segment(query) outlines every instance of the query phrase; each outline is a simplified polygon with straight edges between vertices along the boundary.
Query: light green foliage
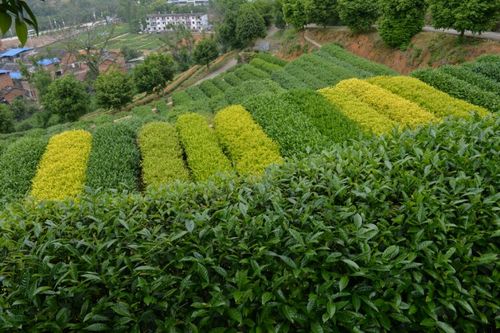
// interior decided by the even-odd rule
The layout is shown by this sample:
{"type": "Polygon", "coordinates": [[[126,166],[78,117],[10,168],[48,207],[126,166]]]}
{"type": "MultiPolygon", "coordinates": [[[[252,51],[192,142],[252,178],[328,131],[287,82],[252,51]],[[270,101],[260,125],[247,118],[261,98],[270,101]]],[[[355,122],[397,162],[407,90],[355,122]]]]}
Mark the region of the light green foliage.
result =
{"type": "Polygon", "coordinates": [[[241,106],[230,106],[218,112],[214,119],[216,133],[222,145],[227,152],[231,160],[236,171],[241,175],[261,175],[270,165],[279,164],[283,162],[278,145],[269,138],[258,124],[253,120],[251,115],[241,106]]]}
{"type": "Polygon", "coordinates": [[[367,80],[368,82],[388,90],[410,101],[414,102],[423,108],[439,117],[444,118],[449,116],[466,117],[470,117],[474,112],[484,116],[490,113],[486,109],[468,103],[462,100],[454,98],[443,92],[438,90],[427,84],[415,78],[401,76],[399,77],[376,77],[367,80]]]}
{"type": "Polygon", "coordinates": [[[259,58],[254,58],[249,64],[256,68],[271,74],[275,71],[280,70],[282,67],[278,65],[266,62],[266,61],[259,58]]]}
{"type": "Polygon", "coordinates": [[[226,82],[233,87],[239,85],[239,84],[244,81],[237,76],[236,76],[234,72],[232,72],[224,75],[224,81],[226,82]]]}
{"type": "Polygon", "coordinates": [[[75,121],[81,116],[89,111],[89,101],[90,97],[86,91],[84,84],[80,82],[72,75],[67,75],[52,82],[49,86],[46,93],[42,97],[42,103],[45,110],[51,114],[56,114],[64,121],[75,121]]]}
{"type": "MultiPolygon", "coordinates": [[[[453,66],[447,65],[439,67],[439,71],[449,74],[461,80],[465,81],[470,84],[474,85],[481,89],[492,92],[500,96],[500,83],[489,77],[479,72],[474,72],[474,69],[463,66],[453,66]]],[[[496,66],[500,66],[500,63],[496,65],[496,66]]]]}
{"type": "Polygon", "coordinates": [[[231,85],[225,81],[224,81],[222,77],[217,77],[211,80],[210,80],[216,87],[223,91],[225,91],[231,87],[231,85]]]}
{"type": "Polygon", "coordinates": [[[151,92],[156,89],[164,87],[173,78],[175,66],[172,56],[165,54],[154,53],[148,56],[143,63],[138,65],[134,68],[133,75],[134,82],[139,92],[151,92]]]}
{"type": "Polygon", "coordinates": [[[375,23],[379,16],[378,4],[376,1],[356,0],[338,0],[337,9],[341,20],[345,24],[355,33],[370,31],[375,23]]]}
{"type": "Polygon", "coordinates": [[[284,67],[287,63],[287,61],[279,58],[268,53],[264,52],[259,52],[261,53],[257,53],[256,58],[259,59],[264,60],[265,62],[277,65],[281,67],[284,67]]]}
{"type": "Polygon", "coordinates": [[[285,66],[284,70],[288,73],[296,77],[300,81],[304,83],[308,88],[315,89],[319,89],[330,85],[329,83],[324,81],[317,77],[312,73],[303,67],[310,67],[309,68],[316,67],[312,64],[309,64],[309,66],[305,66],[297,61],[293,61],[295,62],[291,62],[285,66]]]}
{"type": "Polygon", "coordinates": [[[125,73],[115,70],[111,70],[99,75],[94,84],[95,94],[98,106],[105,108],[109,108],[118,109],[131,102],[133,98],[134,86],[129,76],[125,73]]]}
{"type": "Polygon", "coordinates": [[[302,30],[308,22],[307,14],[306,9],[305,2],[302,0],[283,0],[283,10],[284,18],[286,22],[292,25],[297,29],[302,30]]]}
{"type": "Polygon", "coordinates": [[[205,95],[211,98],[212,97],[223,94],[223,91],[218,88],[211,80],[206,80],[199,85],[199,87],[203,92],[205,95]]]}
{"type": "Polygon", "coordinates": [[[275,72],[272,75],[272,79],[276,82],[280,84],[284,89],[289,89],[308,88],[308,85],[283,69],[275,72]]]}
{"type": "Polygon", "coordinates": [[[248,64],[246,64],[234,70],[234,74],[244,81],[269,78],[270,76],[269,74],[264,71],[260,70],[253,66],[248,64]]]}
{"type": "Polygon", "coordinates": [[[10,200],[21,199],[30,191],[32,180],[36,173],[38,164],[44,152],[48,139],[41,137],[26,137],[18,140],[8,146],[3,155],[0,152],[0,199],[10,200]]]}
{"type": "Polygon", "coordinates": [[[484,75],[493,80],[497,81],[497,83],[500,83],[500,62],[482,61],[481,62],[469,63],[464,64],[464,67],[471,70],[476,73],[484,75]]]}
{"type": "Polygon", "coordinates": [[[184,90],[182,91],[177,91],[172,94],[172,99],[174,107],[175,106],[185,104],[193,101],[192,97],[184,90]]]}
{"type": "Polygon", "coordinates": [[[251,113],[253,117],[262,127],[268,136],[270,137],[280,145],[282,155],[287,157],[298,156],[304,156],[312,152],[318,152],[328,145],[331,141],[319,131],[305,114],[301,112],[300,108],[296,105],[287,101],[282,95],[278,95],[267,93],[259,96],[255,96],[248,99],[244,104],[245,108],[251,113]]]}
{"type": "Polygon", "coordinates": [[[239,86],[228,89],[225,93],[225,98],[228,102],[232,104],[236,104],[244,102],[248,98],[259,94],[266,93],[270,93],[277,94],[284,91],[277,83],[271,80],[265,80],[255,81],[251,80],[242,83],[239,86]]]}
{"type": "Polygon", "coordinates": [[[177,135],[175,127],[167,123],[161,122],[153,122],[143,126],[139,131],[138,140],[139,145],[142,156],[142,175],[145,186],[157,188],[177,180],[189,180],[189,174],[184,164],[183,157],[183,153],[177,135]]]}
{"type": "Polygon", "coordinates": [[[93,134],[92,148],[89,159],[87,171],[86,185],[94,189],[106,189],[120,190],[124,189],[133,191],[137,189],[138,182],[138,178],[140,174],[140,155],[136,143],[136,132],[126,124],[106,124],[96,129],[93,134]]]}
{"type": "Polygon", "coordinates": [[[192,86],[187,89],[186,88],[186,93],[188,93],[194,101],[199,101],[203,100],[208,99],[208,96],[201,90],[199,86],[192,86]]]}
{"type": "Polygon", "coordinates": [[[186,154],[188,166],[195,181],[203,181],[216,174],[231,171],[231,163],[222,151],[214,131],[209,126],[205,118],[198,114],[191,113],[182,115],[177,119],[176,126],[180,140],[186,154]]]}

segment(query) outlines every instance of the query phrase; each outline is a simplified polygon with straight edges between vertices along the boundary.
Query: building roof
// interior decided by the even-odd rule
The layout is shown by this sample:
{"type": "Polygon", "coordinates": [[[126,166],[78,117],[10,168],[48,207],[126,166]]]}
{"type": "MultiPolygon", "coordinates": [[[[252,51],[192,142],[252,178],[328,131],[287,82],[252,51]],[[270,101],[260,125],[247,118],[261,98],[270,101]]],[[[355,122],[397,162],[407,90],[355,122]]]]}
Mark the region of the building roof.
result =
{"type": "Polygon", "coordinates": [[[44,58],[46,59],[42,59],[38,61],[37,60],[37,64],[43,66],[48,66],[54,64],[60,63],[60,59],[56,58],[44,58]]]}
{"type": "Polygon", "coordinates": [[[4,74],[8,74],[11,72],[9,71],[4,69],[0,69],[0,75],[4,74]]]}
{"type": "Polygon", "coordinates": [[[18,80],[22,79],[22,75],[21,72],[10,72],[10,77],[13,79],[18,80]]]}
{"type": "Polygon", "coordinates": [[[9,57],[14,57],[19,55],[25,52],[32,50],[34,48],[12,48],[14,49],[10,49],[0,54],[0,58],[9,57]]]}
{"type": "Polygon", "coordinates": [[[195,16],[204,16],[208,14],[204,13],[169,13],[163,14],[160,13],[156,14],[151,14],[147,15],[148,18],[161,17],[176,17],[195,16]]]}

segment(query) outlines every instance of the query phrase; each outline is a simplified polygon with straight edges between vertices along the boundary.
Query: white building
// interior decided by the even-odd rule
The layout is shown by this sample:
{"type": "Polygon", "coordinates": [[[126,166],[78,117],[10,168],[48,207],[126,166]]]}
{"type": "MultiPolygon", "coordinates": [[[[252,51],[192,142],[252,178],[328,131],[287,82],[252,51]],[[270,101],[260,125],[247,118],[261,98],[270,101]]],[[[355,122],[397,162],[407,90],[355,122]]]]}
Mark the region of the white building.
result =
{"type": "Polygon", "coordinates": [[[169,4],[178,5],[192,5],[196,6],[200,5],[204,5],[208,6],[210,0],[167,0],[168,5],[169,4]]]}
{"type": "Polygon", "coordinates": [[[171,30],[171,26],[176,25],[183,25],[192,31],[203,31],[209,29],[208,14],[196,13],[175,14],[152,14],[147,16],[146,21],[146,27],[145,31],[149,33],[156,33],[163,32],[171,30]]]}

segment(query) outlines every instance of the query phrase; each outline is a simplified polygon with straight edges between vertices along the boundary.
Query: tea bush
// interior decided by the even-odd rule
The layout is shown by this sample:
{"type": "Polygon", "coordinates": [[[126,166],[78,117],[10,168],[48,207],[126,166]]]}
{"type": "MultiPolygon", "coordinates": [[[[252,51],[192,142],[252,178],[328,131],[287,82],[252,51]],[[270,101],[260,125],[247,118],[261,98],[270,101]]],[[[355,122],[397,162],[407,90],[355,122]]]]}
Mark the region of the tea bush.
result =
{"type": "Polygon", "coordinates": [[[200,88],[199,86],[192,86],[185,90],[191,97],[194,101],[199,101],[208,99],[208,96],[204,94],[204,93],[200,88]]]}
{"type": "Polygon", "coordinates": [[[216,87],[223,91],[225,91],[230,88],[231,88],[231,85],[229,84],[221,78],[217,77],[211,80],[216,87]]]}
{"type": "Polygon", "coordinates": [[[457,78],[484,90],[489,91],[497,94],[495,95],[500,95],[500,83],[493,80],[482,74],[473,72],[473,71],[465,67],[461,66],[453,66],[448,65],[439,67],[439,71],[449,74],[457,78]]]}
{"type": "Polygon", "coordinates": [[[36,174],[33,180],[31,194],[37,201],[52,200],[64,200],[68,198],[75,198],[80,195],[84,187],[86,176],[87,165],[92,144],[92,136],[89,132],[82,130],[71,130],[54,136],[50,139],[42,158],[38,166],[36,174]]]}
{"type": "Polygon", "coordinates": [[[27,207],[17,204],[0,213],[0,307],[0,330],[8,332],[29,332],[33,331],[200,332],[493,332],[497,328],[500,303],[498,284],[498,154],[491,154],[500,144],[498,117],[467,122],[462,120],[364,142],[354,142],[326,153],[284,165],[257,182],[232,180],[225,183],[182,184],[142,196],[89,196],[76,205],[54,204],[37,207],[27,207]]]}
{"type": "Polygon", "coordinates": [[[275,71],[279,70],[283,67],[275,64],[269,63],[259,58],[254,58],[250,63],[253,67],[271,74],[275,71]]]}
{"type": "Polygon", "coordinates": [[[180,116],[177,121],[176,126],[182,146],[183,146],[189,168],[195,181],[201,181],[206,180],[210,177],[218,173],[227,172],[231,170],[231,164],[227,157],[223,153],[216,136],[213,130],[209,127],[205,118],[198,114],[191,113],[180,116]]]}
{"type": "Polygon", "coordinates": [[[327,82],[323,81],[319,78],[302,68],[302,66],[295,62],[291,62],[285,67],[285,71],[294,76],[299,80],[305,83],[308,88],[315,89],[319,89],[325,87],[329,85],[327,82]]]}
{"type": "Polygon", "coordinates": [[[314,55],[325,60],[329,63],[333,63],[352,72],[356,74],[356,77],[361,78],[365,78],[369,77],[374,76],[374,74],[370,72],[360,68],[346,61],[344,61],[335,57],[324,49],[323,48],[314,53],[314,55]]]}
{"type": "Polygon", "coordinates": [[[308,88],[308,85],[289,73],[284,70],[280,70],[275,72],[272,74],[272,79],[276,82],[280,84],[284,89],[291,89],[308,88]]]}
{"type": "Polygon", "coordinates": [[[252,80],[244,82],[238,86],[227,90],[225,93],[225,98],[229,103],[234,104],[238,104],[243,102],[249,97],[268,92],[272,93],[277,94],[285,91],[277,83],[271,80],[267,79],[268,80],[252,80]]]}
{"type": "Polygon", "coordinates": [[[396,77],[377,77],[368,79],[367,81],[380,87],[388,90],[404,98],[417,104],[423,108],[439,117],[443,118],[448,116],[469,117],[473,113],[477,113],[483,116],[489,114],[487,110],[481,107],[476,106],[459,99],[454,98],[415,78],[409,77],[400,76],[396,77]]]}
{"type": "Polygon", "coordinates": [[[205,95],[211,98],[212,97],[219,95],[223,93],[223,91],[216,86],[215,85],[214,83],[209,80],[206,80],[199,85],[199,87],[203,92],[205,95]]]}
{"type": "Polygon", "coordinates": [[[328,72],[331,75],[337,77],[339,81],[342,80],[355,77],[359,77],[356,71],[352,71],[339,65],[334,62],[330,62],[316,54],[309,54],[306,59],[316,66],[316,67],[328,72]]]}
{"type": "Polygon", "coordinates": [[[269,63],[277,65],[281,67],[284,67],[287,63],[288,62],[284,60],[274,56],[268,53],[262,52],[257,54],[255,58],[264,60],[265,61],[269,63]]]}
{"type": "Polygon", "coordinates": [[[241,106],[230,106],[218,112],[214,119],[216,133],[222,145],[227,152],[232,161],[234,167],[240,175],[259,175],[263,173],[266,168],[273,164],[281,164],[282,160],[278,145],[269,138],[258,124],[253,120],[251,115],[241,106]]]}
{"type": "Polygon", "coordinates": [[[233,73],[232,72],[224,75],[224,81],[228,83],[230,85],[234,87],[237,86],[243,82],[243,80],[241,79],[233,73]]]}
{"type": "Polygon", "coordinates": [[[478,73],[484,75],[489,78],[496,81],[496,82],[500,83],[500,62],[496,61],[497,62],[486,61],[483,61],[479,62],[467,63],[463,65],[464,67],[469,69],[476,73],[478,73]]]}
{"type": "Polygon", "coordinates": [[[256,77],[262,79],[269,79],[270,77],[269,73],[266,73],[268,72],[262,70],[255,67],[250,64],[247,64],[242,66],[243,67],[241,68],[250,73],[256,77]]]}
{"type": "Polygon", "coordinates": [[[136,142],[136,134],[135,130],[126,124],[117,124],[111,123],[99,127],[94,131],[92,141],[92,148],[89,159],[87,171],[86,185],[94,189],[103,188],[103,189],[130,190],[136,190],[138,185],[138,180],[140,173],[140,155],[136,142]]]}
{"type": "MultiPolygon", "coordinates": [[[[308,74],[314,76],[318,80],[328,85],[334,85],[342,80],[353,76],[343,77],[340,73],[334,74],[327,69],[319,66],[315,63],[311,62],[312,61],[304,56],[286,66],[286,70],[290,72],[292,67],[296,67],[300,69],[308,74]]],[[[310,85],[318,88],[322,88],[326,86],[319,86],[314,83],[310,85]]]]}
{"type": "Polygon", "coordinates": [[[251,67],[251,66],[247,64],[237,68],[234,72],[234,73],[240,80],[244,82],[244,81],[257,80],[262,79],[262,77],[252,72],[249,67],[251,67]]]}
{"type": "Polygon", "coordinates": [[[161,122],[153,122],[143,126],[139,131],[138,140],[139,145],[142,156],[142,175],[144,184],[148,187],[158,187],[167,184],[176,180],[185,180],[189,179],[189,174],[184,164],[183,156],[183,152],[179,142],[175,127],[167,123],[161,122]]]}
{"type": "Polygon", "coordinates": [[[411,127],[424,124],[431,122],[437,122],[439,118],[421,108],[416,104],[394,94],[380,87],[358,79],[350,79],[341,82],[334,88],[342,92],[352,94],[359,98],[363,102],[369,105],[378,112],[385,115],[389,118],[403,126],[409,126],[411,127]]]}

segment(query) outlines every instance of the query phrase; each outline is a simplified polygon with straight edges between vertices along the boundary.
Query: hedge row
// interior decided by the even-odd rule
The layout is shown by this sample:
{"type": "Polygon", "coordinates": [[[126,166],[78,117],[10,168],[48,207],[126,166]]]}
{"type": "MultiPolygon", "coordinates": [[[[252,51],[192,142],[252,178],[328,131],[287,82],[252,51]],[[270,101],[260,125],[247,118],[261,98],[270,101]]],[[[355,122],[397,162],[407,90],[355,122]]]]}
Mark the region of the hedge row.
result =
{"type": "Polygon", "coordinates": [[[192,97],[184,90],[185,91],[178,91],[173,93],[172,96],[172,101],[174,106],[185,104],[193,101],[192,97]]]}
{"type": "Polygon", "coordinates": [[[182,148],[179,143],[175,127],[167,123],[161,122],[153,122],[143,126],[139,132],[138,140],[142,156],[142,173],[144,185],[148,187],[158,187],[167,184],[176,180],[189,180],[189,174],[184,164],[182,148]]]}
{"type": "Polygon", "coordinates": [[[275,64],[269,63],[259,58],[254,58],[249,64],[258,69],[268,73],[270,74],[283,68],[281,66],[275,64]]]}
{"type": "Polygon", "coordinates": [[[230,105],[230,103],[226,100],[225,95],[220,95],[210,99],[209,104],[209,108],[213,111],[211,112],[215,112],[226,107],[230,105]]]}
{"type": "Polygon", "coordinates": [[[80,195],[84,187],[87,167],[90,152],[92,144],[92,136],[89,132],[81,130],[74,130],[61,133],[52,137],[40,162],[32,184],[32,195],[37,201],[50,200],[64,200],[68,198],[75,198],[80,195]]]}
{"type": "Polygon", "coordinates": [[[246,82],[244,81],[257,80],[262,79],[262,77],[253,73],[250,69],[251,65],[246,64],[234,70],[234,73],[241,81],[246,82]]]}
{"type": "Polygon", "coordinates": [[[451,75],[457,78],[473,85],[481,89],[495,93],[500,96],[500,83],[493,80],[482,74],[476,73],[466,67],[460,66],[454,66],[447,65],[438,68],[438,70],[451,75]]]}
{"type": "Polygon", "coordinates": [[[306,84],[308,88],[319,89],[328,86],[328,83],[323,81],[312,74],[303,69],[302,66],[295,62],[290,62],[285,68],[286,71],[298,79],[306,84]]]}
{"type": "Polygon", "coordinates": [[[280,84],[283,88],[288,90],[289,89],[308,88],[308,85],[291,74],[287,72],[284,70],[280,70],[275,72],[272,74],[272,79],[276,82],[280,84]]]}
{"type": "Polygon", "coordinates": [[[349,118],[356,122],[365,132],[379,134],[383,134],[391,132],[392,129],[398,124],[386,116],[378,112],[368,105],[362,102],[354,95],[348,92],[342,91],[336,88],[326,88],[319,91],[330,102],[335,105],[349,118]]]}
{"type": "Polygon", "coordinates": [[[370,77],[375,75],[372,73],[361,68],[357,67],[352,64],[348,62],[335,57],[323,49],[321,49],[314,53],[312,53],[316,56],[323,59],[328,62],[349,70],[351,72],[356,74],[355,76],[359,78],[365,78],[370,77]]]}
{"type": "Polygon", "coordinates": [[[218,95],[223,94],[223,91],[216,86],[211,80],[206,80],[199,85],[199,87],[203,92],[204,94],[210,98],[218,95]]]}
{"type": "Polygon", "coordinates": [[[0,274],[2,278],[0,332],[78,332],[99,330],[121,332],[446,332],[496,332],[500,302],[498,280],[498,154],[491,154],[500,146],[499,117],[469,122],[447,122],[438,126],[370,141],[356,142],[323,154],[284,165],[257,182],[235,180],[222,183],[185,184],[143,196],[89,196],[78,205],[54,205],[39,207],[15,206],[0,213],[0,274]]]}
{"type": "Polygon", "coordinates": [[[312,152],[319,152],[328,145],[329,141],[312,123],[306,115],[302,113],[297,106],[284,100],[281,95],[279,96],[269,93],[257,96],[253,96],[244,103],[245,108],[251,113],[253,117],[262,127],[268,136],[280,145],[282,156],[292,157],[295,156],[304,156],[312,152]]]}
{"type": "Polygon", "coordinates": [[[237,86],[243,82],[243,80],[241,79],[232,72],[230,73],[225,74],[223,78],[225,82],[234,87],[235,86],[237,86]]]}
{"type": "Polygon", "coordinates": [[[336,77],[338,81],[334,83],[334,84],[342,80],[351,78],[358,77],[357,73],[336,64],[332,62],[327,61],[326,59],[319,56],[315,54],[309,54],[303,58],[308,61],[316,67],[325,71],[330,75],[336,77]]]}
{"type": "Polygon", "coordinates": [[[496,54],[484,54],[486,55],[482,55],[474,60],[477,62],[483,62],[500,64],[500,55],[496,54]]]}
{"type": "Polygon", "coordinates": [[[359,57],[335,44],[329,44],[322,47],[321,49],[327,52],[336,58],[348,62],[354,66],[364,70],[370,72],[375,75],[397,75],[398,73],[394,70],[384,65],[373,62],[363,58],[359,57]]]}
{"type": "Polygon", "coordinates": [[[256,58],[261,59],[269,63],[277,65],[281,67],[284,67],[287,63],[288,62],[284,60],[274,56],[268,53],[262,52],[261,53],[257,53],[256,58]]]}
{"type": "Polygon", "coordinates": [[[198,114],[191,113],[180,116],[177,121],[176,126],[182,146],[186,155],[188,166],[195,181],[203,181],[218,173],[231,171],[231,163],[222,151],[214,131],[209,127],[205,118],[198,114]]]}
{"type": "Polygon", "coordinates": [[[492,92],[485,91],[477,87],[446,73],[437,70],[429,69],[424,70],[418,70],[411,73],[411,76],[415,77],[438,89],[447,93],[454,97],[465,100],[473,104],[487,108],[491,111],[496,112],[500,110],[500,97],[492,92]]]}
{"type": "Polygon", "coordinates": [[[353,138],[357,138],[361,132],[361,128],[356,122],[345,116],[339,108],[331,103],[322,95],[318,92],[309,90],[294,90],[282,95],[281,98],[294,106],[309,118],[310,122],[331,142],[340,143],[353,138]]]}
{"type": "Polygon", "coordinates": [[[6,149],[4,153],[0,155],[0,201],[4,200],[8,201],[12,200],[21,199],[27,195],[31,187],[32,181],[36,173],[37,167],[47,145],[47,139],[40,137],[26,137],[18,140],[10,144],[6,149]]]}
{"type": "Polygon", "coordinates": [[[86,181],[86,185],[94,189],[103,188],[103,189],[136,190],[138,186],[138,180],[140,173],[140,155],[136,143],[136,133],[132,128],[125,124],[118,124],[110,123],[97,128],[93,134],[92,149],[89,158],[86,181]]]}
{"type": "Polygon", "coordinates": [[[489,62],[483,61],[485,62],[476,62],[463,64],[463,66],[473,71],[473,72],[481,74],[486,76],[491,79],[497,81],[495,82],[500,83],[500,63],[494,62],[489,62]]]}
{"type": "Polygon", "coordinates": [[[230,85],[230,84],[225,81],[224,81],[222,77],[217,77],[211,80],[214,85],[218,88],[223,91],[225,91],[233,86],[230,85]]]}
{"type": "MultiPolygon", "coordinates": [[[[294,72],[292,68],[296,67],[308,74],[303,79],[312,87],[316,89],[322,88],[326,86],[334,85],[344,79],[346,79],[349,77],[344,77],[340,75],[335,75],[326,68],[319,66],[315,63],[311,62],[306,56],[300,58],[287,65],[285,68],[288,72],[294,72]],[[313,76],[315,79],[315,81],[309,81],[308,76],[313,76]],[[320,82],[327,85],[321,85],[316,82],[320,82]]],[[[300,79],[304,74],[299,74],[300,79]]]]}
{"type": "Polygon", "coordinates": [[[192,86],[185,90],[190,96],[191,96],[194,101],[199,101],[204,100],[208,98],[200,88],[199,86],[192,86]]]}
{"type": "Polygon", "coordinates": [[[225,100],[232,104],[238,104],[244,102],[248,98],[260,94],[268,92],[275,93],[275,94],[285,91],[277,83],[271,80],[267,79],[265,80],[253,80],[247,81],[243,83],[236,87],[229,89],[225,92],[225,100]]]}
{"type": "Polygon", "coordinates": [[[454,98],[443,92],[438,90],[427,84],[415,78],[405,76],[389,77],[378,77],[367,79],[368,82],[376,85],[417,104],[426,110],[441,118],[449,116],[468,117],[473,113],[477,113],[483,116],[489,113],[486,109],[471,104],[459,99],[454,98]]]}
{"type": "Polygon", "coordinates": [[[404,127],[408,126],[412,127],[432,122],[436,122],[440,119],[422,108],[416,104],[375,85],[369,83],[358,79],[351,79],[340,82],[336,87],[339,91],[355,95],[363,102],[369,105],[375,110],[400,124],[404,127]]]}
{"type": "Polygon", "coordinates": [[[240,175],[259,175],[263,173],[266,168],[273,164],[281,164],[282,160],[278,145],[269,138],[258,124],[253,120],[251,115],[241,106],[231,106],[218,112],[214,120],[216,133],[221,143],[231,158],[234,167],[240,175]]]}

